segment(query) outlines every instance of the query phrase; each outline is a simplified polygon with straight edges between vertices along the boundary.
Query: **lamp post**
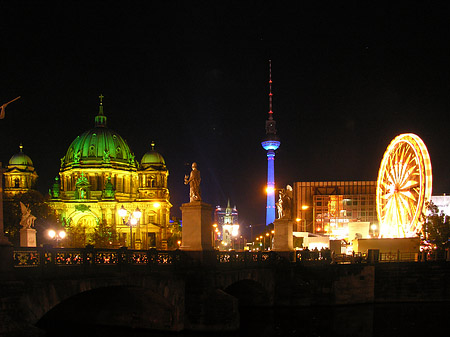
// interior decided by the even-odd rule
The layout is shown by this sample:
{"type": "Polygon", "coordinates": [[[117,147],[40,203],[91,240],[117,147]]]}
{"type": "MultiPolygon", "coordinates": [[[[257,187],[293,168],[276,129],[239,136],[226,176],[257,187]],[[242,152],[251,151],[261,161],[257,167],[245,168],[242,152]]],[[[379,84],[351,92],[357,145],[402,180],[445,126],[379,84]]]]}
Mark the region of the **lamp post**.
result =
{"type": "Polygon", "coordinates": [[[61,230],[57,232],[55,230],[51,229],[47,232],[48,235],[51,239],[56,241],[56,247],[60,247],[59,246],[60,241],[66,237],[66,232],[63,230],[61,230]]]}
{"type": "Polygon", "coordinates": [[[215,248],[215,242],[216,234],[218,230],[217,227],[219,226],[215,223],[211,226],[213,227],[212,230],[212,244],[214,250],[215,248]]]}
{"type": "Polygon", "coordinates": [[[142,214],[139,208],[137,207],[135,211],[131,212],[125,209],[123,205],[122,206],[118,211],[119,216],[122,217],[123,223],[125,225],[129,226],[130,228],[130,248],[134,249],[132,242],[132,237],[133,233],[132,232],[132,228],[138,224],[142,214]]]}
{"type": "Polygon", "coordinates": [[[271,230],[270,242],[271,248],[272,249],[273,249],[273,245],[275,230],[271,230]]]}

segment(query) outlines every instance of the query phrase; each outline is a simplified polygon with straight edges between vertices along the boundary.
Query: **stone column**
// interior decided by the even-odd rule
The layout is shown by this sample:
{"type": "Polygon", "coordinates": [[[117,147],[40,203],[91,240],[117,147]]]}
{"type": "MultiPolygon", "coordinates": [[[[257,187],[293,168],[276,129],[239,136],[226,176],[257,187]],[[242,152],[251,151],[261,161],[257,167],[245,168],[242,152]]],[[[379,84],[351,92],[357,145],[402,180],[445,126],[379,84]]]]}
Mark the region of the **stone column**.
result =
{"type": "Polygon", "coordinates": [[[13,266],[13,247],[12,245],[4,234],[3,209],[3,175],[2,164],[0,161],[0,279],[2,275],[8,275],[1,272],[6,272],[12,270],[13,266]]]}
{"type": "Polygon", "coordinates": [[[182,244],[180,248],[181,250],[190,251],[209,251],[213,250],[211,234],[212,228],[212,206],[200,201],[195,201],[183,204],[180,208],[182,212],[182,244]]]}
{"type": "Polygon", "coordinates": [[[294,251],[293,244],[293,221],[289,219],[276,219],[274,222],[274,232],[275,230],[274,238],[273,251],[285,252],[289,252],[294,251]]]}

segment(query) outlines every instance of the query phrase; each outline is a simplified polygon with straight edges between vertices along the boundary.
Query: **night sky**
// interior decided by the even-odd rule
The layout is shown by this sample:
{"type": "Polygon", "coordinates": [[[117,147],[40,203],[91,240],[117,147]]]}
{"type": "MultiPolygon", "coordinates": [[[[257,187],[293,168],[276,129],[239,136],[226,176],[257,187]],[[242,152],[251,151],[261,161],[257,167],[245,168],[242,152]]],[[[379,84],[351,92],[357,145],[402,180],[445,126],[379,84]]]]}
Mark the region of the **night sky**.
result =
{"type": "Polygon", "coordinates": [[[37,2],[9,1],[0,3],[0,105],[18,96],[23,97],[6,108],[6,118],[0,121],[0,160],[5,165],[23,142],[25,153],[31,157],[39,176],[39,191],[46,192],[59,171],[60,161],[76,136],[93,127],[100,94],[104,94],[104,108],[109,127],[125,138],[139,161],[154,140],[157,149],[164,157],[169,170],[169,184],[173,216],[181,216],[180,204],[188,201],[188,187],[183,184],[183,178],[190,170],[190,164],[196,160],[202,175],[203,200],[213,205],[225,205],[228,199],[238,208],[241,225],[265,223],[266,154],[260,144],[265,135],[265,121],[268,115],[268,60],[272,59],[273,109],[281,144],[275,158],[275,175],[278,188],[297,181],[349,180],[376,180],[383,153],[392,139],[400,133],[411,132],[418,134],[428,147],[433,167],[433,195],[450,192],[449,157],[449,79],[450,49],[449,4],[437,1],[413,5],[390,4],[387,8],[374,1],[353,2],[358,5],[327,4],[290,7],[255,1],[225,1],[215,5],[213,1],[167,1],[87,2],[80,4],[65,1],[50,7],[37,2]]]}

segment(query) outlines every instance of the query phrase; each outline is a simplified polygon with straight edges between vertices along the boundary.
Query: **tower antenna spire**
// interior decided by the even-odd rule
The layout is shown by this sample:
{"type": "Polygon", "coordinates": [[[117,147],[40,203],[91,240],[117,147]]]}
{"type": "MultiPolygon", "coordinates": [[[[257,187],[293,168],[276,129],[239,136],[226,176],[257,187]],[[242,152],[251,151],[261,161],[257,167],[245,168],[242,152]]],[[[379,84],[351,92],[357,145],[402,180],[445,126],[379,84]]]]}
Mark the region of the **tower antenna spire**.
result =
{"type": "Polygon", "coordinates": [[[269,119],[271,120],[273,119],[272,102],[272,95],[273,97],[272,90],[272,75],[271,64],[271,60],[269,60],[269,119]]]}

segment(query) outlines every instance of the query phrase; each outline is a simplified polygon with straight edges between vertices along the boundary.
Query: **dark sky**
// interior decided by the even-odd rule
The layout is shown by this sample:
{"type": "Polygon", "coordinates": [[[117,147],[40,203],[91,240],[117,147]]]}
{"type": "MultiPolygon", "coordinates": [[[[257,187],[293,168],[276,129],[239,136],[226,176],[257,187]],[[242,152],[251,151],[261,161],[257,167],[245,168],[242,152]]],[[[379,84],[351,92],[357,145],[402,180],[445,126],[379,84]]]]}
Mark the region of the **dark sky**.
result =
{"type": "Polygon", "coordinates": [[[197,162],[202,175],[203,200],[213,205],[226,204],[228,198],[238,207],[241,225],[263,223],[265,216],[266,155],[260,144],[265,134],[264,128],[268,110],[268,60],[272,59],[273,109],[281,144],[275,159],[275,175],[278,188],[297,181],[340,180],[375,180],[383,154],[390,141],[399,133],[410,132],[418,134],[428,147],[433,167],[433,195],[450,191],[449,159],[448,152],[450,35],[448,3],[436,1],[416,5],[399,2],[384,8],[374,1],[338,2],[291,7],[256,1],[224,1],[217,4],[213,1],[126,1],[113,5],[109,2],[62,2],[51,7],[37,2],[0,2],[0,104],[21,95],[21,99],[7,107],[5,119],[0,121],[0,159],[5,165],[21,144],[33,161],[40,177],[39,189],[45,193],[59,170],[60,160],[75,137],[93,126],[98,109],[98,95],[102,92],[109,127],[125,138],[139,161],[154,139],[170,170],[169,183],[173,215],[180,216],[179,206],[188,200],[188,189],[183,183],[183,176],[190,170],[186,163],[197,162]]]}

